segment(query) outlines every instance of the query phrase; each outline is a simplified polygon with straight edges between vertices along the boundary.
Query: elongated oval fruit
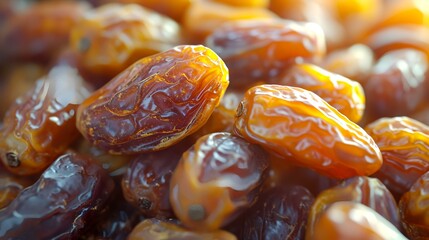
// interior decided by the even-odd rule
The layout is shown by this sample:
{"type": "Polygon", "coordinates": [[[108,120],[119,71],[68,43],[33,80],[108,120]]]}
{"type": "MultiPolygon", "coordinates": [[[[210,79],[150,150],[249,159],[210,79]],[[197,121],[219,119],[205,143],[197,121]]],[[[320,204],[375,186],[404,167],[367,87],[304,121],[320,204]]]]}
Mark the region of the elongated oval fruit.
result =
{"type": "Polygon", "coordinates": [[[184,45],[141,59],[125,70],[97,91],[78,108],[77,117],[77,127],[86,139],[96,146],[115,154],[130,154],[163,149],[176,143],[185,137],[199,129],[207,121],[214,109],[219,103],[229,83],[228,76],[228,71],[223,61],[211,50],[203,46],[184,45]]]}
{"type": "Polygon", "coordinates": [[[267,84],[251,88],[247,91],[241,104],[237,110],[237,115],[235,121],[234,131],[249,141],[261,145],[268,150],[276,153],[294,164],[310,168],[322,174],[333,178],[342,179],[359,175],[369,175],[377,171],[382,166],[382,157],[379,149],[372,138],[360,127],[351,121],[314,93],[301,88],[267,84]]]}

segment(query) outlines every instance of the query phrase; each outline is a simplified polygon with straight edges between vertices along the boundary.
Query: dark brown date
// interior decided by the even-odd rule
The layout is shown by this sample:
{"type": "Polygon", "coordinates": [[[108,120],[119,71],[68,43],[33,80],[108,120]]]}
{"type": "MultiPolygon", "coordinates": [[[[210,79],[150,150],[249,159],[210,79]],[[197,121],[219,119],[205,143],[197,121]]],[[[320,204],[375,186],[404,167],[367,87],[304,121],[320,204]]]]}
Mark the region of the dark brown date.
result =
{"type": "Polygon", "coordinates": [[[34,88],[21,98],[18,99],[9,109],[4,119],[4,124],[0,132],[0,156],[2,161],[9,171],[21,175],[28,175],[40,173],[50,165],[59,155],[63,154],[70,144],[77,139],[79,133],[76,127],[76,113],[78,106],[83,100],[89,96],[90,91],[85,84],[83,79],[79,76],[76,70],[67,66],[57,66],[52,69],[47,76],[37,81],[34,88]]]}
{"type": "Polygon", "coordinates": [[[261,193],[261,197],[256,204],[249,209],[232,224],[227,229],[236,235],[239,239],[254,240],[287,240],[304,239],[308,214],[314,199],[313,195],[304,187],[297,185],[284,186],[276,187],[265,192],[261,193]]]}
{"type": "Polygon", "coordinates": [[[14,176],[6,171],[6,169],[0,163],[0,209],[4,208],[5,207],[10,204],[23,189],[33,184],[37,179],[24,177],[19,176],[21,177],[14,176]]]}
{"type": "Polygon", "coordinates": [[[214,133],[202,137],[189,149],[183,155],[173,173],[170,184],[170,202],[176,215],[186,227],[197,230],[212,230],[217,229],[231,222],[246,208],[252,205],[256,200],[268,169],[268,154],[259,147],[229,133],[214,133]]]}
{"type": "Polygon", "coordinates": [[[97,218],[98,214],[103,208],[114,188],[114,184],[102,167],[96,164],[90,159],[72,153],[68,153],[59,157],[42,175],[36,183],[22,191],[12,203],[0,212],[0,235],[5,239],[75,239],[81,234],[86,231],[97,218]]]}
{"type": "Polygon", "coordinates": [[[94,145],[115,154],[129,154],[159,150],[171,146],[197,130],[205,123],[214,109],[219,103],[228,85],[228,71],[222,60],[211,50],[203,46],[184,45],[176,47],[170,50],[141,59],[95,92],[79,106],[77,114],[77,124],[78,128],[85,138],[94,145]]]}

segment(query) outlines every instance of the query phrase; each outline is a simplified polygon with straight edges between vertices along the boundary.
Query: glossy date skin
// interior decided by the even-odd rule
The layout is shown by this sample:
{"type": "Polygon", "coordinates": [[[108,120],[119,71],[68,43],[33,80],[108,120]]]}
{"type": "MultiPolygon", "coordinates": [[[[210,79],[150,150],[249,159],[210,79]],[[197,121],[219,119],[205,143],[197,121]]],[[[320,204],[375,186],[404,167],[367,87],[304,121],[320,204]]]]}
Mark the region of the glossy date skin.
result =
{"type": "Polygon", "coordinates": [[[251,142],[260,144],[264,148],[277,154],[285,159],[285,161],[312,169],[319,173],[333,178],[340,179],[361,175],[369,175],[377,171],[382,166],[382,159],[380,151],[372,138],[360,127],[341,114],[335,109],[314,93],[300,88],[269,84],[252,87],[246,93],[237,112],[234,128],[234,132],[251,142]]]}
{"type": "Polygon", "coordinates": [[[230,72],[231,86],[236,87],[244,87],[261,80],[266,81],[276,77],[289,66],[299,60],[313,61],[317,61],[325,55],[326,47],[324,35],[322,30],[317,24],[311,23],[302,23],[284,20],[245,20],[229,22],[216,29],[206,40],[206,46],[214,50],[225,62],[230,72]]]}
{"type": "Polygon", "coordinates": [[[98,214],[102,210],[114,188],[114,184],[105,171],[91,160],[73,153],[69,153],[59,157],[42,175],[36,183],[22,191],[12,203],[0,212],[0,235],[7,239],[75,239],[87,230],[96,219],[98,214]]]}
{"type": "Polygon", "coordinates": [[[180,43],[180,26],[173,20],[141,6],[134,4],[106,4],[85,13],[79,20],[75,27],[71,29],[70,38],[70,45],[74,52],[78,54],[82,70],[86,71],[98,76],[104,76],[108,81],[139,59],[154,54],[167,50],[180,43]]]}
{"type": "Polygon", "coordinates": [[[79,106],[77,113],[77,127],[85,138],[94,145],[113,154],[130,154],[146,152],[164,149],[176,143],[197,130],[205,123],[214,109],[219,103],[228,85],[228,71],[222,60],[211,50],[203,46],[183,45],[158,54],[143,58],[125,70],[107,84],[95,92],[79,106]]]}
{"type": "Polygon", "coordinates": [[[320,193],[315,200],[314,204],[313,204],[309,213],[306,235],[306,239],[310,240],[315,238],[317,233],[315,227],[327,208],[336,202],[345,201],[360,203],[369,207],[385,218],[398,228],[401,228],[401,224],[398,207],[395,199],[386,187],[377,178],[363,177],[354,177],[346,180],[339,185],[328,189],[320,193]]]}
{"type": "Polygon", "coordinates": [[[412,239],[427,239],[429,236],[429,222],[427,216],[429,206],[427,202],[427,198],[429,189],[429,173],[427,171],[412,185],[411,189],[402,196],[399,202],[399,206],[401,214],[401,219],[403,223],[406,232],[408,236],[412,239]]]}
{"type": "Polygon", "coordinates": [[[139,240],[143,239],[148,240],[169,239],[182,240],[210,240],[214,239],[221,240],[236,240],[237,238],[232,234],[226,231],[222,230],[218,230],[206,232],[191,231],[187,229],[170,222],[165,222],[154,218],[152,219],[146,219],[136,226],[130,234],[127,239],[130,240],[139,240]]]}
{"type": "Polygon", "coordinates": [[[262,193],[260,198],[256,204],[249,209],[236,221],[230,226],[231,230],[239,239],[254,240],[287,240],[304,239],[308,214],[311,206],[314,200],[313,196],[306,188],[299,185],[286,185],[276,187],[262,193]]]}
{"type": "Polygon", "coordinates": [[[364,128],[374,140],[379,147],[383,157],[384,162],[380,170],[373,175],[381,180],[392,192],[396,197],[400,197],[409,190],[416,180],[426,172],[429,171],[429,126],[411,118],[407,117],[395,117],[391,118],[382,118],[371,123],[364,128]]]}
{"type": "Polygon", "coordinates": [[[214,133],[202,137],[190,148],[184,153],[173,173],[170,184],[170,202],[176,215],[186,227],[196,230],[214,230],[224,226],[235,219],[244,209],[250,206],[256,201],[268,169],[268,154],[259,147],[229,133],[214,133]]]}
{"type": "Polygon", "coordinates": [[[388,221],[372,209],[364,205],[359,203],[343,201],[332,204],[322,215],[315,227],[315,233],[313,240],[324,240],[328,239],[333,240],[341,240],[345,239],[350,240],[360,240],[364,239],[381,240],[405,240],[409,239],[406,237],[388,221]]]}
{"type": "Polygon", "coordinates": [[[298,87],[314,92],[332,106],[351,120],[356,123],[360,121],[363,115],[365,107],[365,94],[362,86],[357,82],[342,76],[328,71],[315,65],[306,63],[294,65],[287,71],[279,76],[278,79],[273,81],[277,84],[298,87]]]}
{"type": "Polygon", "coordinates": [[[1,164],[0,167],[0,209],[4,208],[5,207],[10,204],[23,189],[33,184],[37,179],[34,179],[34,177],[30,177],[30,178],[19,176],[15,176],[6,171],[6,170],[1,164]]]}
{"type": "Polygon", "coordinates": [[[63,154],[70,144],[77,139],[79,133],[75,125],[76,117],[76,112],[79,104],[90,95],[90,90],[86,85],[75,69],[65,66],[57,66],[52,69],[48,75],[37,81],[33,89],[24,96],[16,101],[9,109],[4,119],[4,124],[0,131],[0,156],[3,163],[11,173],[22,175],[30,175],[40,173],[50,165],[59,155],[63,154]]]}

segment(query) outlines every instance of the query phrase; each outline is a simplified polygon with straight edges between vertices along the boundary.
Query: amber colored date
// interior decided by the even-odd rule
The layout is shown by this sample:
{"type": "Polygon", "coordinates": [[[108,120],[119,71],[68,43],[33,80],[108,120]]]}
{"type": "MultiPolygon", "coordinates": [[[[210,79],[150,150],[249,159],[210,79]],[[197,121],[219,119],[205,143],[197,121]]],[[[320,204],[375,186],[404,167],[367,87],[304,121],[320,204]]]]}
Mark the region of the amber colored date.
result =
{"type": "Polygon", "coordinates": [[[395,195],[399,197],[410,189],[413,183],[422,175],[429,170],[429,126],[408,117],[395,117],[393,118],[382,118],[366,126],[365,129],[374,140],[379,147],[383,157],[383,164],[380,170],[373,175],[380,179],[390,190],[395,195]]]}
{"type": "Polygon", "coordinates": [[[67,46],[70,28],[74,26],[85,11],[89,9],[88,5],[81,2],[65,1],[57,1],[59,2],[39,3],[35,3],[23,11],[13,15],[6,22],[0,34],[0,48],[2,52],[0,59],[8,61],[12,59],[21,60],[28,60],[42,62],[50,61],[54,55],[63,47],[67,46]]]}
{"type": "Polygon", "coordinates": [[[99,165],[95,164],[92,160],[72,153],[68,153],[59,157],[42,175],[36,183],[22,191],[13,202],[0,212],[0,235],[6,239],[75,239],[87,230],[96,219],[113,190],[114,186],[113,182],[108,175],[99,165]]]}
{"type": "Polygon", "coordinates": [[[203,46],[184,45],[176,47],[167,51],[141,59],[95,92],[79,106],[77,113],[77,127],[85,138],[95,146],[116,154],[122,153],[129,154],[159,150],[169,147],[199,129],[208,119],[214,109],[219,103],[228,85],[228,70],[222,60],[211,50],[203,46]]]}
{"type": "Polygon", "coordinates": [[[49,74],[36,82],[35,87],[24,96],[16,101],[9,109],[4,119],[4,124],[0,132],[0,156],[3,163],[9,171],[21,175],[28,175],[40,173],[50,165],[59,155],[63,154],[68,147],[79,135],[79,133],[75,125],[77,108],[82,101],[89,96],[90,92],[83,80],[78,74],[76,70],[66,66],[57,66],[52,69],[49,74]]]}
{"type": "Polygon", "coordinates": [[[333,203],[322,215],[320,219],[316,224],[314,238],[305,238],[308,240],[345,240],[343,239],[352,240],[372,239],[375,240],[405,240],[409,239],[406,237],[388,221],[372,209],[362,204],[348,201],[333,203]]]}
{"type": "Polygon", "coordinates": [[[240,7],[262,7],[260,8],[266,7],[268,6],[269,0],[214,0],[217,2],[233,6],[240,7]]]}
{"type": "Polygon", "coordinates": [[[382,166],[382,159],[380,151],[372,138],[360,127],[339,112],[314,93],[300,88],[267,84],[250,88],[246,93],[237,112],[234,129],[235,132],[251,142],[261,144],[265,149],[275,152],[289,162],[312,169],[324,175],[338,179],[342,179],[359,175],[369,175],[377,171],[382,166]]]}
{"type": "Polygon", "coordinates": [[[133,230],[128,237],[128,240],[139,240],[143,239],[148,240],[169,239],[182,240],[210,240],[214,239],[219,240],[236,240],[237,238],[232,234],[226,231],[222,230],[218,230],[207,232],[195,231],[191,231],[187,229],[170,222],[164,222],[160,220],[156,219],[146,219],[136,226],[133,230]]]}
{"type": "Polygon", "coordinates": [[[233,233],[240,239],[253,240],[287,240],[304,239],[308,214],[314,199],[313,195],[304,187],[297,185],[286,186],[279,186],[262,193],[257,203],[249,209],[228,228],[233,233]]]}
{"type": "Polygon", "coordinates": [[[324,69],[312,64],[296,64],[283,74],[281,74],[277,80],[272,80],[277,84],[298,87],[314,92],[332,106],[351,120],[351,121],[356,122],[360,121],[363,115],[365,106],[365,96],[363,88],[358,82],[349,79],[337,74],[332,73],[324,69]]]}
{"type": "Polygon", "coordinates": [[[422,104],[425,94],[425,86],[426,72],[428,69],[428,60],[425,54],[420,51],[411,49],[403,49],[387,52],[375,65],[364,86],[369,110],[377,116],[382,117],[406,115],[409,114],[422,104]]]}
{"type": "Polygon", "coordinates": [[[202,137],[189,149],[184,153],[173,173],[170,183],[170,202],[176,215],[186,227],[196,230],[214,230],[226,225],[233,220],[247,207],[251,206],[256,200],[268,169],[268,154],[259,147],[229,133],[214,133],[202,137]]]}
{"type": "Polygon", "coordinates": [[[6,171],[2,165],[0,165],[0,209],[1,209],[9,205],[23,189],[33,184],[37,179],[31,178],[21,177],[14,176],[6,171]]]}
{"type": "Polygon", "coordinates": [[[360,203],[369,207],[385,218],[398,228],[402,227],[401,226],[398,207],[394,198],[387,188],[376,178],[362,177],[355,177],[346,180],[339,185],[328,189],[320,193],[315,200],[315,201],[311,208],[308,219],[308,223],[306,233],[306,239],[314,239],[317,233],[315,227],[327,208],[336,202],[345,201],[360,203]]]}
{"type": "Polygon", "coordinates": [[[427,200],[427,193],[429,190],[429,173],[427,172],[415,181],[410,190],[404,194],[400,200],[399,205],[400,210],[401,214],[401,219],[403,223],[406,232],[408,236],[412,239],[425,239],[429,238],[429,221],[427,217],[427,213],[429,209],[429,206],[427,200]]]}
{"type": "Polygon", "coordinates": [[[215,30],[206,40],[206,46],[214,50],[225,62],[230,72],[231,86],[238,87],[244,87],[261,80],[266,81],[276,77],[286,68],[298,60],[316,61],[325,55],[326,48],[324,36],[322,29],[317,24],[311,23],[302,23],[284,20],[244,20],[226,23],[215,30]]]}

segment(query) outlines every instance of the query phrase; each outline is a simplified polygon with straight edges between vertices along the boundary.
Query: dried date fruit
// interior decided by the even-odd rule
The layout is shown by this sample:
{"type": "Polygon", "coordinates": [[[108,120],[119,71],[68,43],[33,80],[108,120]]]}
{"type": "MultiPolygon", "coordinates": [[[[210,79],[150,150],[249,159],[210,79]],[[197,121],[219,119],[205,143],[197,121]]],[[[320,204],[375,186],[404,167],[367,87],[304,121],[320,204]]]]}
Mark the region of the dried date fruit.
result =
{"type": "Polygon", "coordinates": [[[415,110],[418,106],[422,104],[424,97],[426,93],[425,88],[425,75],[428,68],[428,60],[424,53],[417,50],[409,49],[402,49],[400,50],[390,51],[377,61],[364,87],[367,99],[369,110],[374,114],[380,117],[406,115],[415,110]]]}
{"type": "Polygon", "coordinates": [[[4,208],[5,207],[10,204],[23,189],[31,185],[37,180],[32,177],[21,177],[14,176],[6,171],[6,170],[0,163],[0,209],[4,208]]]}
{"type": "Polygon", "coordinates": [[[302,88],[314,92],[341,113],[354,122],[359,122],[363,115],[365,107],[365,96],[363,88],[358,82],[349,79],[337,74],[332,73],[324,69],[312,64],[308,64],[307,63],[294,65],[287,71],[280,75],[277,79],[272,81],[278,84],[302,88]]]}
{"type": "Polygon", "coordinates": [[[75,25],[82,14],[89,9],[88,5],[82,2],[65,1],[61,2],[39,3],[33,4],[22,12],[15,14],[5,23],[0,35],[0,48],[2,52],[0,56],[0,61],[5,60],[9,62],[11,59],[22,60],[28,60],[42,62],[46,62],[52,59],[59,50],[68,45],[69,30],[75,25]]]}
{"type": "Polygon", "coordinates": [[[371,208],[389,221],[399,229],[401,226],[398,207],[394,198],[387,188],[376,178],[364,177],[355,177],[346,180],[339,185],[326,190],[320,193],[315,200],[315,201],[311,208],[308,219],[306,234],[307,239],[312,239],[316,238],[317,231],[315,229],[317,223],[323,215],[325,210],[334,203],[342,201],[349,201],[363,204],[371,208]]]}
{"type": "Polygon", "coordinates": [[[118,74],[136,61],[144,57],[170,49],[180,41],[179,26],[175,21],[141,6],[134,4],[123,5],[117,4],[107,4],[86,12],[71,31],[70,36],[70,44],[72,49],[79,54],[80,63],[83,69],[97,75],[105,76],[108,80],[118,74]]]}
{"type": "Polygon", "coordinates": [[[396,117],[392,118],[383,118],[371,123],[364,128],[374,140],[379,147],[383,157],[383,164],[380,170],[373,175],[381,180],[392,192],[395,196],[399,197],[410,189],[413,183],[422,175],[429,170],[429,126],[408,117],[396,117]]]}
{"type": "Polygon", "coordinates": [[[320,219],[316,224],[314,238],[306,236],[306,240],[324,240],[328,239],[333,240],[341,240],[345,239],[350,240],[360,240],[364,239],[383,240],[404,240],[408,239],[388,221],[372,209],[360,203],[348,202],[345,201],[332,204],[322,215],[320,219]]]}
{"type": "Polygon", "coordinates": [[[215,0],[215,2],[217,2],[225,4],[232,6],[241,7],[258,7],[263,8],[268,6],[269,0],[215,0]]]}
{"type": "Polygon", "coordinates": [[[97,218],[98,213],[102,210],[114,188],[113,182],[102,168],[91,160],[73,153],[69,153],[59,157],[42,175],[36,183],[21,192],[14,201],[0,212],[0,236],[6,239],[75,239],[83,233],[88,230],[97,218]]]}
{"type": "Polygon", "coordinates": [[[304,239],[308,213],[314,200],[313,196],[306,188],[299,185],[283,185],[285,186],[276,187],[265,192],[263,192],[261,197],[256,204],[246,211],[240,218],[227,228],[240,239],[253,240],[287,240],[304,239]]]}
{"type": "Polygon", "coordinates": [[[141,59],[95,92],[79,106],[77,113],[77,127],[85,138],[93,145],[114,154],[129,154],[159,150],[166,148],[178,142],[198,129],[205,123],[222,97],[228,85],[228,70],[222,60],[211,50],[203,46],[184,45],[176,47],[167,51],[141,59]]]}
{"type": "Polygon", "coordinates": [[[230,72],[231,86],[236,87],[242,87],[247,86],[258,81],[266,81],[279,75],[284,69],[297,61],[316,61],[325,55],[326,47],[323,31],[317,24],[311,23],[301,23],[292,21],[280,20],[244,20],[242,21],[233,21],[220,26],[206,39],[206,46],[214,50],[225,62],[230,72]]]}
{"type": "Polygon", "coordinates": [[[429,208],[428,201],[427,203],[429,184],[429,172],[427,172],[415,181],[410,190],[405,193],[401,198],[399,202],[399,206],[401,215],[401,219],[406,233],[411,239],[427,239],[429,236],[429,221],[427,215],[429,208]]]}
{"type": "Polygon", "coordinates": [[[289,162],[312,169],[324,175],[338,179],[342,179],[359,175],[369,175],[377,171],[382,166],[382,159],[380,151],[372,138],[360,127],[339,112],[314,93],[300,88],[267,84],[250,88],[246,93],[237,111],[234,132],[251,142],[260,144],[266,149],[276,153],[289,162]]]}
{"type": "Polygon", "coordinates": [[[186,227],[196,230],[214,230],[226,225],[233,220],[246,208],[252,205],[257,198],[268,169],[268,155],[259,147],[229,133],[214,133],[202,137],[189,149],[184,153],[173,173],[170,183],[170,202],[176,215],[186,227]]]}
{"type": "Polygon", "coordinates": [[[214,239],[219,240],[236,240],[237,238],[232,234],[226,231],[222,230],[218,230],[207,232],[195,231],[191,231],[185,228],[179,226],[173,223],[167,222],[162,221],[157,219],[146,219],[136,226],[133,230],[128,237],[128,240],[153,240],[164,239],[187,240],[210,240],[214,239]]]}
{"type": "Polygon", "coordinates": [[[145,217],[168,218],[175,217],[169,200],[169,189],[171,177],[174,170],[183,153],[189,146],[182,143],[182,142],[164,150],[140,155],[131,161],[122,179],[122,189],[125,199],[139,210],[145,217]]]}
{"type": "Polygon", "coordinates": [[[75,125],[77,108],[80,103],[89,96],[90,92],[84,81],[78,74],[76,70],[67,66],[57,66],[52,69],[48,75],[36,82],[35,87],[24,96],[16,101],[9,109],[4,119],[4,124],[0,131],[0,156],[3,163],[10,172],[21,175],[28,175],[40,173],[50,165],[57,157],[65,152],[70,144],[77,139],[79,133],[75,125]]]}

